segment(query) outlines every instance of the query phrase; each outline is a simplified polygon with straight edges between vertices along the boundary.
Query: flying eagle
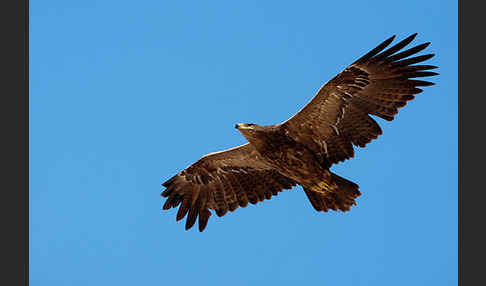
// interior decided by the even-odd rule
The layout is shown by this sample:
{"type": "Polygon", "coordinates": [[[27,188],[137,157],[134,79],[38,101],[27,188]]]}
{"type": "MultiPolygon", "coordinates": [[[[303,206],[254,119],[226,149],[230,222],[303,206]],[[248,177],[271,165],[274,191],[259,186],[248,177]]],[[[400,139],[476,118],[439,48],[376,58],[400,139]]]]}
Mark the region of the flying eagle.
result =
{"type": "Polygon", "coordinates": [[[316,211],[339,210],[343,212],[348,211],[352,205],[356,205],[355,199],[361,195],[358,185],[331,172],[329,167],[354,156],[354,145],[363,147],[383,133],[381,128],[370,115],[374,115],[391,122],[400,108],[422,91],[419,87],[433,85],[434,83],[413,78],[433,76],[439,74],[429,71],[438,67],[430,65],[415,65],[433,57],[433,54],[409,57],[425,49],[430,43],[424,43],[403,51],[399,52],[413,40],[417,34],[413,34],[395,45],[385,50],[395,37],[391,37],[357,60],[328,82],[323,85],[312,100],[296,114],[285,122],[276,125],[262,126],[255,124],[236,124],[235,128],[248,140],[246,144],[222,151],[206,155],[162,184],[166,188],[160,195],[167,198],[163,206],[164,210],[179,207],[176,217],[177,222],[187,215],[185,230],[190,229],[199,217],[199,232],[204,230],[213,210],[220,217],[241,207],[246,207],[248,203],[255,204],[276,195],[284,189],[290,189],[294,186],[301,185],[310,202],[316,211]]]}

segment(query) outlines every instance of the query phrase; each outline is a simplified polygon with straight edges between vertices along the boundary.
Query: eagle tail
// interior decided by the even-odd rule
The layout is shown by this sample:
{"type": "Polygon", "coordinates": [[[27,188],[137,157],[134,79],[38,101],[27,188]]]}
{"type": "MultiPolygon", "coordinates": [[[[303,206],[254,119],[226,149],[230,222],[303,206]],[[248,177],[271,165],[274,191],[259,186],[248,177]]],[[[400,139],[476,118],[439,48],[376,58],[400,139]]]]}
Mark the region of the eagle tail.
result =
{"type": "Polygon", "coordinates": [[[349,211],[351,206],[356,204],[355,199],[362,194],[358,191],[359,186],[354,183],[335,174],[331,173],[332,182],[336,184],[333,188],[327,189],[322,192],[318,192],[304,188],[304,191],[315,210],[327,212],[329,209],[336,210],[334,211],[340,210],[344,212],[349,211]]]}

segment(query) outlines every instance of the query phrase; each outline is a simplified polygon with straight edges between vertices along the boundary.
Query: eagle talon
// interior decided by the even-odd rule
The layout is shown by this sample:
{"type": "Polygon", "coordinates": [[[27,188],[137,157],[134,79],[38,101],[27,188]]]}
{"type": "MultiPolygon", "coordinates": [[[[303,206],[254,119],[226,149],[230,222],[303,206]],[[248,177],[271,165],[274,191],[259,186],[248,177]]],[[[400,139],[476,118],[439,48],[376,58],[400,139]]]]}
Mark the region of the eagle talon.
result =
{"type": "Polygon", "coordinates": [[[323,181],[319,183],[319,186],[323,189],[328,189],[329,187],[329,185],[325,182],[323,181]]]}
{"type": "Polygon", "coordinates": [[[311,188],[311,190],[319,193],[325,193],[325,189],[320,186],[315,186],[311,188]]]}

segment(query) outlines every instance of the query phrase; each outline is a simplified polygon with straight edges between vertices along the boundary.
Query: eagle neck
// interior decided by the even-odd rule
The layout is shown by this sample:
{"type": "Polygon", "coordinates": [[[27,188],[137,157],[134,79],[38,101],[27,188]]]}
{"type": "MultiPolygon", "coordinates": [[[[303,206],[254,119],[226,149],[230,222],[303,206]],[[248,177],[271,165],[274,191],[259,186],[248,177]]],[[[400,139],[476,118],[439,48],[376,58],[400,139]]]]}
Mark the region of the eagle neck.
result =
{"type": "Polygon", "coordinates": [[[276,128],[272,128],[264,131],[256,133],[255,136],[246,139],[257,149],[257,151],[263,155],[270,153],[274,153],[275,151],[279,150],[281,146],[287,143],[288,139],[285,134],[281,130],[276,128]]]}

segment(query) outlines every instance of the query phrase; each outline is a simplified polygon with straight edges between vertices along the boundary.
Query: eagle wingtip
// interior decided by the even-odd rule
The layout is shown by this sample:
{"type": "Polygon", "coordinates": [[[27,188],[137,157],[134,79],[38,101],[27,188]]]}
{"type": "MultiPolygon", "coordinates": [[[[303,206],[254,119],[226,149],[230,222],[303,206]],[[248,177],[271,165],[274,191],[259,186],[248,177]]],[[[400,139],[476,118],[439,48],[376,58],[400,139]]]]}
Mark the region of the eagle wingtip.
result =
{"type": "Polygon", "coordinates": [[[170,179],[161,184],[162,186],[167,188],[172,182],[172,179],[170,179]]]}
{"type": "Polygon", "coordinates": [[[381,50],[382,50],[388,46],[393,42],[396,37],[396,35],[393,35],[387,39],[381,44],[379,45],[382,46],[381,50]]]}
{"type": "Polygon", "coordinates": [[[168,197],[170,195],[170,191],[168,188],[166,189],[162,192],[161,192],[160,196],[163,197],[168,197]]]}

